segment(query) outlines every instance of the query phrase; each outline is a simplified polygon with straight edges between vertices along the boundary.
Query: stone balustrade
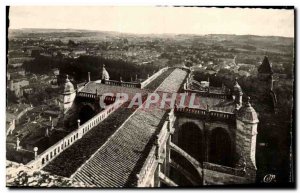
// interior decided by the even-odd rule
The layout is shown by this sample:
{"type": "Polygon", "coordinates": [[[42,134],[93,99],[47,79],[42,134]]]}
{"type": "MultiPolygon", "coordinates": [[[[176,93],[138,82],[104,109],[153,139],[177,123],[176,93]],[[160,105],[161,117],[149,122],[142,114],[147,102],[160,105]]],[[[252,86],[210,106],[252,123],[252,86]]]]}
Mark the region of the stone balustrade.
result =
{"type": "Polygon", "coordinates": [[[77,93],[77,97],[81,97],[95,99],[96,98],[96,94],[94,93],[79,92],[77,93]]]}
{"type": "Polygon", "coordinates": [[[205,91],[200,91],[188,89],[184,89],[184,92],[189,93],[196,93],[196,95],[206,97],[212,98],[227,99],[231,97],[232,96],[225,93],[217,93],[205,91]]]}
{"type": "Polygon", "coordinates": [[[37,169],[43,168],[46,165],[57,156],[62,152],[69,147],[74,143],[81,138],[89,131],[96,126],[117,109],[126,101],[122,99],[119,99],[119,100],[112,104],[106,107],[106,109],[102,111],[86,122],[78,127],[77,129],[70,133],[62,139],[50,147],[39,155],[33,160],[26,165],[28,166],[37,169]]]}
{"type": "Polygon", "coordinates": [[[225,112],[210,110],[200,109],[184,107],[185,108],[175,108],[175,112],[178,113],[184,113],[197,115],[202,116],[204,116],[210,119],[214,119],[229,120],[234,120],[236,119],[236,115],[233,113],[225,112]]]}
{"type": "Polygon", "coordinates": [[[133,88],[141,88],[141,84],[139,83],[126,82],[113,80],[104,80],[104,82],[103,83],[107,85],[118,86],[133,88]]]}

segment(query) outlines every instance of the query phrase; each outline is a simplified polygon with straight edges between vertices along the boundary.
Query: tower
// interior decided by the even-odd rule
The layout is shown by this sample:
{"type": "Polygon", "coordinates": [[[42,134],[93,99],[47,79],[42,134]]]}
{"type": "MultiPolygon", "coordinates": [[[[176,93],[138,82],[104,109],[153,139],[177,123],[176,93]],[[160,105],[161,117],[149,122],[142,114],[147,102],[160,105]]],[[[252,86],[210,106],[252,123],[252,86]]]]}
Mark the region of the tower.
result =
{"type": "Polygon", "coordinates": [[[263,81],[263,85],[260,85],[264,87],[264,90],[268,91],[268,92],[273,90],[273,72],[272,65],[269,61],[268,57],[266,56],[265,56],[261,64],[258,68],[258,77],[260,81],[263,81]]]}
{"type": "Polygon", "coordinates": [[[110,78],[108,73],[106,69],[105,70],[105,65],[103,64],[101,75],[101,79],[104,83],[106,81],[104,80],[109,80],[110,78]]]}
{"type": "Polygon", "coordinates": [[[239,164],[244,166],[244,171],[245,171],[248,178],[254,181],[255,180],[256,172],[256,159],[255,161],[256,149],[257,127],[259,121],[258,118],[257,114],[254,108],[251,106],[250,101],[250,97],[248,97],[246,103],[238,110],[236,124],[237,122],[236,139],[236,149],[237,155],[239,159],[239,164]]]}
{"type": "Polygon", "coordinates": [[[242,105],[242,97],[243,93],[241,88],[239,84],[238,83],[237,79],[236,77],[235,82],[233,89],[233,98],[235,102],[236,106],[236,109],[239,109],[242,105]]]}
{"type": "Polygon", "coordinates": [[[269,61],[268,57],[266,56],[265,56],[261,65],[259,66],[258,70],[258,74],[259,86],[257,89],[257,90],[264,102],[269,108],[269,111],[274,113],[275,112],[277,111],[277,98],[275,93],[273,90],[273,82],[274,84],[273,76],[273,72],[272,65],[269,61]]]}
{"type": "Polygon", "coordinates": [[[75,90],[73,85],[69,79],[67,74],[65,82],[63,86],[63,90],[61,94],[61,110],[64,115],[67,113],[72,106],[76,96],[76,90],[75,90]]]}

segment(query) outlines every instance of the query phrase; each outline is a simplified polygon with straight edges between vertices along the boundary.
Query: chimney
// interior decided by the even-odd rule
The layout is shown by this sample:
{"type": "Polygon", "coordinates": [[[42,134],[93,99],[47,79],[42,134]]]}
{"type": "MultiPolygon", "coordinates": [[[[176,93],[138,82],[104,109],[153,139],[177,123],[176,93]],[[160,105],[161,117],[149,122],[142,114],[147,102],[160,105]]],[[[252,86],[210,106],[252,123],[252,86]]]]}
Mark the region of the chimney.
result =
{"type": "Polygon", "coordinates": [[[88,82],[92,81],[90,79],[90,72],[88,72],[88,82]]]}

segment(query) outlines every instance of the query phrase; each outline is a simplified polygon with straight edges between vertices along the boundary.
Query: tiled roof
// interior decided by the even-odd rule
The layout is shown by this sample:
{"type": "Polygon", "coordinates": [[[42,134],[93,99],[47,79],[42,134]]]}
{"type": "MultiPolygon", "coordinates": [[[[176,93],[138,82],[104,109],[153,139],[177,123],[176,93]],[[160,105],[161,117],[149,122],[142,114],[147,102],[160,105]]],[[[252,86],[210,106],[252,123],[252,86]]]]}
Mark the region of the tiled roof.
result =
{"type": "MultiPolygon", "coordinates": [[[[48,171],[55,174],[67,177],[69,177],[95,153],[107,140],[116,130],[117,128],[121,126],[124,122],[134,111],[133,109],[125,108],[127,104],[125,104],[125,107],[121,107],[118,109],[104,120],[101,123],[91,130],[79,140],[70,147],[64,151],[52,161],[44,167],[44,170],[48,171]]],[[[153,81],[155,83],[150,87],[154,89],[156,85],[164,80],[159,77],[165,77],[163,72],[162,76],[160,76],[153,81]]],[[[99,85],[103,88],[108,89],[107,85],[99,85]]],[[[97,83],[90,82],[90,84],[95,84],[97,83]]]]}
{"type": "MultiPolygon", "coordinates": [[[[151,139],[159,128],[159,125],[163,118],[166,112],[164,109],[152,109],[150,105],[149,110],[144,110],[138,109],[124,125],[117,130],[114,134],[87,162],[74,174],[74,179],[90,184],[102,187],[116,187],[131,186],[127,183],[135,180],[129,179],[136,176],[131,172],[139,170],[135,167],[141,167],[147,154],[146,148],[151,139]]],[[[176,92],[178,91],[183,81],[187,74],[187,72],[176,68],[164,81],[157,90],[159,91],[176,92]]]]}
{"type": "Polygon", "coordinates": [[[214,98],[198,96],[195,98],[195,102],[194,104],[200,105],[200,109],[207,109],[207,105],[208,105],[210,110],[221,111],[225,112],[229,112],[232,113],[235,109],[235,102],[232,100],[227,100],[218,98],[214,98]]]}

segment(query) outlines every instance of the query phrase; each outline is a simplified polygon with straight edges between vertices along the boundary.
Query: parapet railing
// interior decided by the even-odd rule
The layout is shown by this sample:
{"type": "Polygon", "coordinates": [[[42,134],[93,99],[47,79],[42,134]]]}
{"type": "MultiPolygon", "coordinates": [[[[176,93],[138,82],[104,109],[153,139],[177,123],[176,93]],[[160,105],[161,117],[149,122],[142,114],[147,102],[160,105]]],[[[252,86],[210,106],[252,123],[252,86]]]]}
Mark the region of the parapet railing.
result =
{"type": "Polygon", "coordinates": [[[200,96],[214,98],[224,99],[228,99],[230,96],[229,94],[223,93],[217,93],[205,91],[200,91],[188,89],[184,89],[184,92],[189,93],[197,93],[195,94],[200,96]]]}
{"type": "Polygon", "coordinates": [[[79,97],[90,98],[95,99],[97,95],[94,93],[79,92],[77,93],[77,97],[79,97]]]}
{"type": "Polygon", "coordinates": [[[169,67],[164,67],[166,68],[163,68],[157,72],[155,73],[151,76],[141,83],[141,87],[139,88],[144,88],[151,82],[155,79],[161,74],[167,70],[168,68],[169,67]]]}
{"type": "Polygon", "coordinates": [[[93,128],[101,122],[122,105],[125,101],[124,99],[119,99],[114,103],[106,107],[106,109],[102,111],[86,122],[78,127],[77,129],[70,133],[62,139],[37,156],[36,158],[27,164],[27,166],[38,169],[42,168],[45,166],[62,152],[73,144],[78,140],[81,138],[93,128]]]}
{"type": "Polygon", "coordinates": [[[209,110],[194,108],[185,107],[183,108],[178,108],[178,107],[173,110],[178,113],[186,113],[193,114],[201,116],[204,116],[208,118],[222,119],[229,120],[235,120],[236,116],[235,113],[221,112],[222,111],[209,110]]]}
{"type": "Polygon", "coordinates": [[[114,102],[116,100],[116,96],[104,95],[98,95],[94,93],[78,92],[77,97],[81,97],[86,98],[96,99],[97,97],[102,98],[100,97],[105,97],[104,100],[104,102],[114,102]]]}
{"type": "Polygon", "coordinates": [[[139,83],[126,82],[113,80],[104,80],[104,82],[103,83],[107,85],[118,86],[133,88],[141,88],[141,84],[139,83]]]}

